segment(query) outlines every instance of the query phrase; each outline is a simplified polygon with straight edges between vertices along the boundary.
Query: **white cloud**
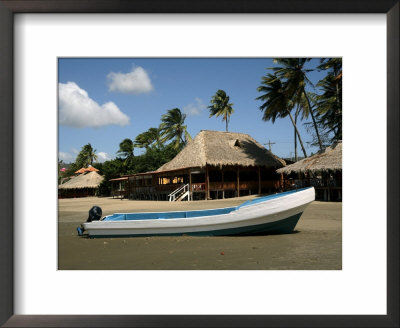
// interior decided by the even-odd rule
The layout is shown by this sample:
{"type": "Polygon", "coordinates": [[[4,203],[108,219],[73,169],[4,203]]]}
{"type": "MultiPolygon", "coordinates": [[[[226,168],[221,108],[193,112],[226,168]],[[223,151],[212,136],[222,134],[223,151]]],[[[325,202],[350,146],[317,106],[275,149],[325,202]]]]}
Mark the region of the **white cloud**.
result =
{"type": "Polygon", "coordinates": [[[203,112],[202,111],[206,109],[206,106],[200,98],[196,97],[194,100],[194,103],[189,104],[184,107],[183,110],[187,115],[199,115],[203,112]]]}
{"type": "Polygon", "coordinates": [[[151,83],[151,81],[147,73],[143,68],[139,66],[140,67],[134,67],[131,72],[127,73],[118,73],[112,72],[107,75],[108,81],[109,90],[122,93],[135,94],[146,93],[151,91],[154,89],[151,83]]]}
{"type": "Polygon", "coordinates": [[[108,102],[100,106],[97,102],[90,98],[87,92],[79,87],[76,83],[72,82],[65,83],[59,83],[59,124],[78,128],[91,127],[99,127],[112,124],[123,126],[129,124],[129,118],[126,114],[122,113],[118,107],[112,102],[108,102]]]}
{"type": "Polygon", "coordinates": [[[74,161],[76,157],[77,156],[70,153],[65,152],[61,152],[60,150],[59,155],[59,160],[61,160],[65,163],[69,163],[74,161]]]}
{"type": "Polygon", "coordinates": [[[79,152],[79,150],[73,147],[72,146],[71,150],[73,154],[77,155],[79,152]]]}
{"type": "MultiPolygon", "coordinates": [[[[61,152],[60,150],[58,158],[59,160],[63,160],[64,163],[70,163],[74,162],[76,158],[76,154],[65,152],[61,152]]],[[[112,159],[110,155],[108,153],[104,152],[97,152],[97,162],[102,163],[104,162],[112,159]]]]}
{"type": "Polygon", "coordinates": [[[98,152],[97,155],[98,159],[96,160],[101,163],[102,163],[106,161],[111,160],[111,158],[109,154],[105,152],[98,152]]]}

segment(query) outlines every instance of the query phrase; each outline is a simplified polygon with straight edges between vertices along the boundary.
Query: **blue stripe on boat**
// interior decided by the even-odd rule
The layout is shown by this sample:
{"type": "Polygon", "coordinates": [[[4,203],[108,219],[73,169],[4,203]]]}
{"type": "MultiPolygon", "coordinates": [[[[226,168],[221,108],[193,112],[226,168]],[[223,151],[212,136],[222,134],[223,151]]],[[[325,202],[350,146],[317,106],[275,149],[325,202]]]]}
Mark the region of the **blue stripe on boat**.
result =
{"type": "Polygon", "coordinates": [[[132,220],[142,220],[161,219],[192,218],[190,217],[209,216],[227,214],[237,209],[234,207],[229,207],[231,208],[214,209],[194,211],[169,212],[152,212],[146,213],[148,212],[140,213],[118,213],[104,218],[103,221],[109,221],[132,220]]]}

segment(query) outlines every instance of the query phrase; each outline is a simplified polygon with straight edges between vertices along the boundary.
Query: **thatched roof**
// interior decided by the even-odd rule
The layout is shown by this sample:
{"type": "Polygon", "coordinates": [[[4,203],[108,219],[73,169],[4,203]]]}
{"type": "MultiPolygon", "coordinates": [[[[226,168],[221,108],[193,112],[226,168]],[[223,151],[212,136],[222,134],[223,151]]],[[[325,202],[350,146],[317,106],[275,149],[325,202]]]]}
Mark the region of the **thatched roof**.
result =
{"type": "Polygon", "coordinates": [[[278,168],[277,173],[291,174],[292,173],[318,172],[331,171],[342,171],[342,143],[343,142],[339,141],[322,151],[310,157],[301,160],[295,163],[279,169],[278,168]]]}
{"type": "Polygon", "coordinates": [[[103,180],[104,178],[95,171],[87,173],[84,173],[79,175],[70,179],[70,180],[65,183],[58,186],[59,189],[72,189],[93,188],[97,188],[103,180]]]}
{"type": "Polygon", "coordinates": [[[173,159],[159,168],[156,172],[174,170],[192,167],[204,167],[208,165],[216,166],[220,167],[224,165],[257,166],[263,166],[275,168],[279,168],[284,166],[285,162],[273,154],[247,134],[230,132],[222,132],[202,130],[192,141],[188,143],[182,151],[173,159]]]}

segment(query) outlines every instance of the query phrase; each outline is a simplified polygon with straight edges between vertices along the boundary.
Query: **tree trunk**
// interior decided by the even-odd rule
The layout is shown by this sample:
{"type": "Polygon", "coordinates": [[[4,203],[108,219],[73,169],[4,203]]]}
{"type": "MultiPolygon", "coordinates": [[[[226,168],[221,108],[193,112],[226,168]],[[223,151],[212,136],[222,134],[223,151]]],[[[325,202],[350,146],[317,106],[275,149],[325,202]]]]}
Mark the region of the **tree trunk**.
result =
{"type": "Polygon", "coordinates": [[[313,123],[317,136],[318,141],[320,148],[320,150],[323,150],[323,148],[319,133],[318,129],[313,112],[309,99],[306,93],[304,87],[303,90],[303,94],[304,94],[307,101],[307,102],[312,119],[313,123]]]}
{"type": "Polygon", "coordinates": [[[297,127],[297,126],[289,110],[287,109],[286,109],[290,118],[295,129],[297,133],[297,135],[299,139],[300,145],[301,145],[304,156],[306,158],[307,156],[303,143],[298,130],[297,127]]]}
{"type": "MultiPolygon", "coordinates": [[[[337,80],[336,83],[336,97],[337,107],[337,111],[341,111],[340,96],[339,88],[339,84],[337,80]]],[[[339,126],[335,134],[335,140],[342,139],[341,134],[341,123],[340,126],[340,138],[339,135],[339,126]]],[[[337,114],[339,114],[338,112],[337,114]]]]}
{"type": "Polygon", "coordinates": [[[226,114],[225,118],[226,124],[226,132],[228,132],[228,117],[226,114]]]}
{"type": "MultiPolygon", "coordinates": [[[[295,162],[299,161],[298,160],[297,149],[297,136],[296,129],[294,129],[294,142],[295,158],[295,162]]],[[[299,112],[299,106],[297,106],[295,116],[295,123],[297,126],[297,120],[299,112]]]]}

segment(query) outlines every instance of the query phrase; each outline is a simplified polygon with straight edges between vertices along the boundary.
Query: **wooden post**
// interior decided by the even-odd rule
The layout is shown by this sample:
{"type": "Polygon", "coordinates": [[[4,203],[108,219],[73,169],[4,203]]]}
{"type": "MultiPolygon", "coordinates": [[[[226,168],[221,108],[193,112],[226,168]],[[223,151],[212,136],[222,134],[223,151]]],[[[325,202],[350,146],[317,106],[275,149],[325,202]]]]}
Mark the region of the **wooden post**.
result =
{"type": "Polygon", "coordinates": [[[224,183],[224,172],[223,168],[221,168],[222,174],[222,196],[223,200],[225,198],[224,195],[225,197],[224,190],[225,192],[224,183]]]}
{"type": "Polygon", "coordinates": [[[259,166],[258,168],[258,193],[260,196],[261,192],[261,171],[259,166]]]}
{"type": "Polygon", "coordinates": [[[208,167],[206,164],[206,200],[208,200],[210,196],[209,191],[209,176],[208,167]]]}
{"type": "Polygon", "coordinates": [[[241,196],[240,195],[240,186],[239,171],[239,166],[237,166],[237,197],[241,196]]]}
{"type": "Polygon", "coordinates": [[[189,201],[192,200],[193,200],[192,191],[192,182],[191,171],[189,168],[189,201]]]}

